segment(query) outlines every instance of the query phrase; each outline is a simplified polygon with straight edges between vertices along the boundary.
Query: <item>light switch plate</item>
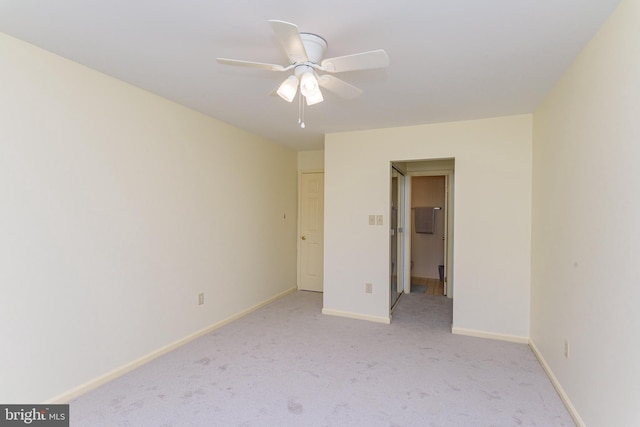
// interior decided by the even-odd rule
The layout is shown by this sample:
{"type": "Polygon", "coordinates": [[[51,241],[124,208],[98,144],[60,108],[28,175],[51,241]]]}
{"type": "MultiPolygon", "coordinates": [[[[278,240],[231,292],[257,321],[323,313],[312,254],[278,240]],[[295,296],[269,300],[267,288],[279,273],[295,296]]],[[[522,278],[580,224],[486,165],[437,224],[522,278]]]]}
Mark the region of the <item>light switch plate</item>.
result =
{"type": "Polygon", "coordinates": [[[376,221],[375,215],[369,215],[369,225],[375,225],[375,221],[376,221]]]}
{"type": "Polygon", "coordinates": [[[383,225],[383,215],[377,215],[376,217],[376,221],[377,225],[383,225]]]}

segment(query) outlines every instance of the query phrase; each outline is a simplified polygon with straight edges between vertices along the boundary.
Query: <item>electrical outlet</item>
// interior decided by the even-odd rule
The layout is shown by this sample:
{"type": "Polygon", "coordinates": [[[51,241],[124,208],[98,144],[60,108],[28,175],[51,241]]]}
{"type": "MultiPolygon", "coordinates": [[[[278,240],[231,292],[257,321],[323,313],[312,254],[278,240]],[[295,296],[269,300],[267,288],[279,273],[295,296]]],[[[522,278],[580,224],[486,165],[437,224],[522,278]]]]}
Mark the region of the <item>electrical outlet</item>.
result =
{"type": "Polygon", "coordinates": [[[370,283],[366,283],[365,288],[365,292],[368,293],[372,293],[372,284],[370,283]]]}
{"type": "Polygon", "coordinates": [[[204,303],[204,293],[199,293],[198,296],[198,305],[203,305],[204,303]]]}
{"type": "Polygon", "coordinates": [[[564,354],[565,358],[568,358],[569,356],[569,344],[567,339],[565,339],[564,342],[564,354]]]}

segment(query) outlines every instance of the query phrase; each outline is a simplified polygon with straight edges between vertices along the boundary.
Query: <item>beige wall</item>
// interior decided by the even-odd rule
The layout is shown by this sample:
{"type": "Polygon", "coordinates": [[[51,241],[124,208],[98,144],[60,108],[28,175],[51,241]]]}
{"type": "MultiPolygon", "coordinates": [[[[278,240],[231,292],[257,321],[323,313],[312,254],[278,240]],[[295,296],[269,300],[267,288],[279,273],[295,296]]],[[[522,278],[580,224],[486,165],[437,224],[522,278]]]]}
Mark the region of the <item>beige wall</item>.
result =
{"type": "Polygon", "coordinates": [[[640,252],[640,174],[638,170],[640,149],[640,1],[632,0],[623,2],[579,56],[534,115],[531,338],[584,423],[589,426],[640,426],[640,373],[639,369],[640,345],[637,338],[640,328],[638,256],[640,252]],[[569,358],[564,358],[564,339],[569,341],[569,358]]]}
{"type": "Polygon", "coordinates": [[[0,35],[0,319],[0,403],[42,402],[64,393],[296,286],[296,195],[297,153],[4,35],[0,35]],[[205,305],[197,306],[197,294],[205,292],[205,305]]]}
{"type": "Polygon", "coordinates": [[[298,171],[322,171],[324,168],[324,150],[314,150],[310,151],[302,151],[298,152],[298,171]]]}
{"type": "Polygon", "coordinates": [[[410,160],[455,159],[455,228],[453,249],[454,287],[454,311],[453,326],[457,332],[477,332],[524,340],[529,336],[531,205],[531,163],[532,123],[530,114],[500,118],[326,135],[325,142],[325,235],[324,311],[332,314],[358,316],[381,321],[389,318],[389,231],[390,163],[410,160]],[[385,226],[370,226],[367,219],[370,214],[383,215],[385,226]],[[365,283],[373,283],[373,293],[365,294],[365,283]]]}

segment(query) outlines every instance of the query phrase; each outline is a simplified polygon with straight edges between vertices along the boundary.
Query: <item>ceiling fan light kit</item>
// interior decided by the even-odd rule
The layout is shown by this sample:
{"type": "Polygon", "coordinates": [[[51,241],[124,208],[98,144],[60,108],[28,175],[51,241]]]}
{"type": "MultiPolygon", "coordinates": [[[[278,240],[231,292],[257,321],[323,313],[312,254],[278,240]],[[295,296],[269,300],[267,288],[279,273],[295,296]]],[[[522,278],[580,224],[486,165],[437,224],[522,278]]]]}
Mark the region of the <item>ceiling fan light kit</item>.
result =
{"type": "MultiPolygon", "coordinates": [[[[287,102],[293,102],[300,86],[300,97],[304,96],[307,105],[310,106],[324,101],[321,87],[345,99],[353,99],[361,94],[361,90],[352,85],[329,74],[325,74],[318,76],[317,71],[332,73],[373,69],[387,67],[390,62],[384,49],[326,59],[322,60],[328,44],[325,39],[313,33],[299,32],[296,25],[284,21],[270,20],[269,22],[277,38],[287,54],[290,62],[288,66],[222,58],[217,58],[218,62],[222,64],[257,68],[275,71],[285,71],[294,70],[293,74],[287,77],[274,92],[287,102]]],[[[299,123],[304,129],[303,112],[303,104],[301,100],[299,108],[299,123]]]]}
{"type": "Polygon", "coordinates": [[[277,90],[277,94],[283,99],[288,102],[292,102],[295,97],[297,93],[298,83],[298,76],[292,75],[286,79],[282,83],[277,90]]]}
{"type": "Polygon", "coordinates": [[[314,70],[309,65],[303,65],[296,67],[295,72],[296,75],[300,74],[300,91],[307,101],[307,105],[312,105],[322,101],[323,99],[319,86],[319,83],[314,70]]]}

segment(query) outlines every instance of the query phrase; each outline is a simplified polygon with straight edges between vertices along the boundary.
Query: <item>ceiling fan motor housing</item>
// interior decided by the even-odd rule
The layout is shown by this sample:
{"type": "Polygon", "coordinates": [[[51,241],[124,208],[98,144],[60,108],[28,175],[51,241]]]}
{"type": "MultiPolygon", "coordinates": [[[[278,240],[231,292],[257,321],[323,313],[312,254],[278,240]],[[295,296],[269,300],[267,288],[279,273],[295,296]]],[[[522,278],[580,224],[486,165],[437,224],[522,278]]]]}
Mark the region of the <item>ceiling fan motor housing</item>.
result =
{"type": "Polygon", "coordinates": [[[300,37],[302,40],[308,58],[308,62],[319,64],[324,56],[324,54],[328,45],[325,39],[315,34],[311,33],[307,33],[301,32],[300,37]]]}

